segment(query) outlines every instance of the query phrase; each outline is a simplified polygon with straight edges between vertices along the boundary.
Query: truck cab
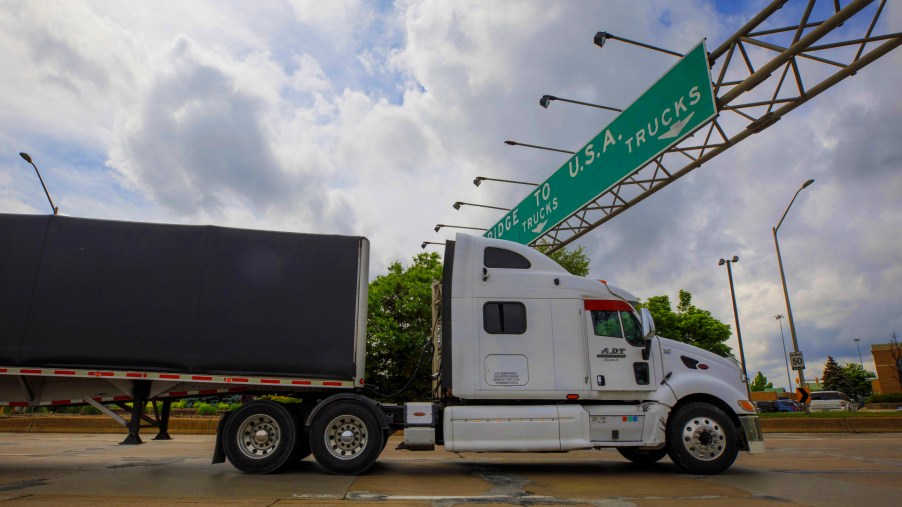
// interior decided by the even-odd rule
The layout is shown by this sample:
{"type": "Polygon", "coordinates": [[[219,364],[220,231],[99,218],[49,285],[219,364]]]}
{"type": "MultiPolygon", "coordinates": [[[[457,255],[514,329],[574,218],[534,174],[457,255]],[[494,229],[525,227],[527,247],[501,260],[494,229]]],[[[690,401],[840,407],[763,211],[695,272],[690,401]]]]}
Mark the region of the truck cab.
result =
{"type": "Polygon", "coordinates": [[[602,281],[573,276],[540,251],[511,242],[459,234],[447,247],[443,285],[442,323],[438,377],[441,391],[442,433],[439,439],[449,451],[565,451],[577,449],[615,448],[632,461],[656,461],[667,454],[683,469],[697,473],[716,473],[731,465],[739,450],[754,452],[764,450],[754,405],[748,401],[743,375],[737,362],[686,344],[655,336],[653,320],[647,310],[637,310],[638,297],[602,281]]]}

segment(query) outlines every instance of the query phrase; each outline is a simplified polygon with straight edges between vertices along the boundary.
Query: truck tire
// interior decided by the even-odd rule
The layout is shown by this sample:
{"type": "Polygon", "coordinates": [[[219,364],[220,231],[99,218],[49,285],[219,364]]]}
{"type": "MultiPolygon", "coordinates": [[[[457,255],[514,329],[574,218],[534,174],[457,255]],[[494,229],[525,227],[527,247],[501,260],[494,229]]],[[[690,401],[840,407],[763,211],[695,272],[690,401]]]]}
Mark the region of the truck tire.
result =
{"type": "Polygon", "coordinates": [[[667,432],[667,452],[674,463],[680,468],[687,472],[698,475],[718,474],[728,468],[735,460],[738,454],[738,439],[736,427],[731,419],[720,409],[707,403],[698,402],[689,404],[677,410],[671,417],[667,432]]]}
{"type": "Polygon", "coordinates": [[[310,447],[317,462],[328,472],[337,475],[356,475],[364,472],[373,465],[384,447],[384,432],[376,417],[368,407],[353,401],[338,401],[326,407],[317,414],[311,425],[310,438],[310,447]]]}
{"type": "Polygon", "coordinates": [[[629,447],[617,448],[618,452],[625,458],[633,463],[642,464],[652,464],[657,462],[667,455],[667,448],[665,447],[658,449],[646,450],[633,447],[629,447]]]}
{"type": "Polygon", "coordinates": [[[263,400],[249,403],[238,408],[229,418],[224,429],[223,447],[227,458],[238,470],[250,474],[265,474],[274,472],[298,460],[294,459],[299,449],[297,444],[299,427],[294,416],[282,405],[273,401],[263,400]]]}

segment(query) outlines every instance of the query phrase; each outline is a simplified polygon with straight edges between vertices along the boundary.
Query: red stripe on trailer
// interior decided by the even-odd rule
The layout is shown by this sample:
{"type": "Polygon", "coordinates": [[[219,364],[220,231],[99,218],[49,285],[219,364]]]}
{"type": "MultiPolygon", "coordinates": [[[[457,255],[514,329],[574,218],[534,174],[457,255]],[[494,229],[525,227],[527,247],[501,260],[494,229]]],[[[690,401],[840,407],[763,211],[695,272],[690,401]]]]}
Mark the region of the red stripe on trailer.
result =
{"type": "Polygon", "coordinates": [[[281,382],[280,380],[272,379],[261,379],[260,383],[261,382],[263,384],[280,384],[281,382]]]}
{"type": "Polygon", "coordinates": [[[623,311],[632,312],[633,308],[628,303],[618,300],[584,300],[584,309],[589,310],[614,311],[623,311]]]}
{"type": "Polygon", "coordinates": [[[208,376],[200,376],[194,375],[196,376],[192,376],[192,380],[199,381],[212,381],[214,377],[208,376]]]}
{"type": "Polygon", "coordinates": [[[338,387],[342,386],[342,382],[324,381],[322,385],[327,386],[338,386],[338,387]]]}
{"type": "Polygon", "coordinates": [[[55,400],[50,402],[51,405],[67,405],[72,404],[74,400],[55,400]]]}
{"type": "Polygon", "coordinates": [[[6,372],[9,370],[6,368],[0,368],[0,372],[6,372]]]}
{"type": "Polygon", "coordinates": [[[132,398],[129,396],[115,396],[111,399],[113,399],[113,401],[124,401],[129,400],[132,398]]]}
{"type": "Polygon", "coordinates": [[[291,384],[296,385],[311,385],[312,383],[311,381],[307,380],[293,380],[292,379],[291,384]]]}
{"type": "Polygon", "coordinates": [[[19,371],[22,374],[41,374],[43,370],[37,369],[23,369],[19,371]]]}
{"type": "Polygon", "coordinates": [[[245,383],[249,382],[249,378],[228,377],[226,379],[225,377],[225,382],[230,383],[234,382],[239,383],[245,383]]]}
{"type": "Polygon", "coordinates": [[[59,375],[75,375],[76,373],[75,371],[69,370],[56,370],[55,369],[54,374],[59,375]]]}
{"type": "Polygon", "coordinates": [[[10,401],[9,406],[16,407],[25,407],[29,406],[29,403],[27,402],[11,402],[10,401]]]}
{"type": "Polygon", "coordinates": [[[162,379],[168,379],[177,380],[181,379],[181,376],[176,374],[161,374],[158,376],[162,379]]]}
{"type": "Polygon", "coordinates": [[[102,377],[109,377],[114,376],[114,372],[109,372],[103,371],[105,372],[97,371],[89,371],[88,374],[89,376],[102,377]]]}
{"type": "Polygon", "coordinates": [[[201,394],[216,394],[218,390],[214,389],[205,389],[203,390],[199,390],[198,393],[201,394]]]}
{"type": "Polygon", "coordinates": [[[127,374],[126,372],[126,377],[133,378],[146,378],[147,374],[146,373],[128,372],[127,374]]]}

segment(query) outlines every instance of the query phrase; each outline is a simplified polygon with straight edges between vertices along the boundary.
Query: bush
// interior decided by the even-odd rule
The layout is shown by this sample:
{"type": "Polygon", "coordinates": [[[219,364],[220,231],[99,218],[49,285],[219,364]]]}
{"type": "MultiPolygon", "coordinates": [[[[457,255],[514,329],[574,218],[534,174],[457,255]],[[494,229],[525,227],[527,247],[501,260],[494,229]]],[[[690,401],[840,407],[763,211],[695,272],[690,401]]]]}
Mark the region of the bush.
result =
{"type": "Polygon", "coordinates": [[[217,408],[207,403],[200,403],[195,405],[197,414],[202,416],[207,415],[217,415],[217,408]]]}
{"type": "Polygon", "coordinates": [[[890,393],[888,394],[873,394],[867,398],[866,403],[891,403],[902,402],[902,393],[890,393]]]}
{"type": "Polygon", "coordinates": [[[85,405],[78,408],[78,413],[85,415],[96,415],[101,414],[99,410],[93,406],[89,405],[85,405]]]}

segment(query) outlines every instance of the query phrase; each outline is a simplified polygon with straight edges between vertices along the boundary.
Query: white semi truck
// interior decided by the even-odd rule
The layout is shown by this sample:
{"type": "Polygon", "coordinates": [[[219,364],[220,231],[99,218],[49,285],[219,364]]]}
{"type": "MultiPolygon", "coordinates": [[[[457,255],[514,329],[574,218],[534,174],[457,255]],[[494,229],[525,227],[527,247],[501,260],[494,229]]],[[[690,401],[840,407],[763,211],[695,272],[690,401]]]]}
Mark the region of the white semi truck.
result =
{"type": "Polygon", "coordinates": [[[446,245],[441,292],[441,314],[433,376],[435,399],[395,406],[379,403],[364,393],[368,264],[368,240],[362,238],[15,215],[0,216],[0,405],[23,406],[90,404],[120,420],[130,431],[125,443],[140,443],[139,428],[154,425],[165,440],[171,400],[191,396],[226,393],[283,394],[304,400],[286,405],[268,400],[254,400],[221,417],[213,463],[228,461],[246,473],[271,473],[311,454],[326,471],[336,474],[363,474],[377,459],[392,432],[404,430],[402,449],[428,450],[440,445],[452,452],[563,452],[580,449],[616,449],[631,462],[652,463],[668,455],[683,471],[713,475],[730,467],[740,451],[764,452],[760,424],[738,363],[686,344],[656,336],[651,316],[630,293],[603,282],[571,275],[544,254],[513,242],[462,235],[446,245]],[[107,407],[134,401],[128,422],[107,407]],[[152,400],[156,416],[146,416],[139,408],[152,400]]]}

